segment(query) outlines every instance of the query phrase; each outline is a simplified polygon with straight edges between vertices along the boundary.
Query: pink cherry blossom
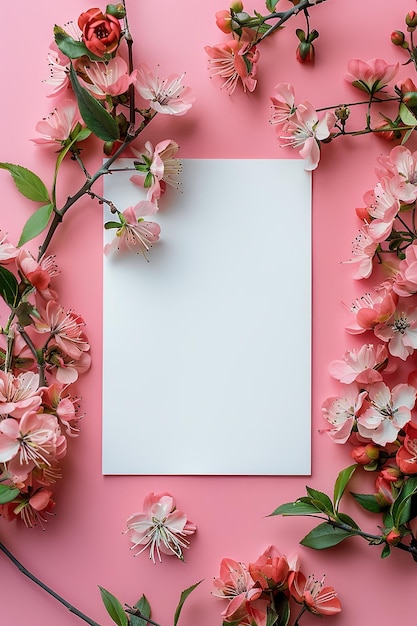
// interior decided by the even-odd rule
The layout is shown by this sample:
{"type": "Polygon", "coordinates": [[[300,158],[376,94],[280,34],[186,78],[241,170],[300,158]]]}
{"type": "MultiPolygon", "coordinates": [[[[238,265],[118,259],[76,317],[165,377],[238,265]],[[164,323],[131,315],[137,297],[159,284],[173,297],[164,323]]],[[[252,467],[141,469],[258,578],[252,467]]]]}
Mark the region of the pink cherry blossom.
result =
{"type": "Polygon", "coordinates": [[[39,374],[31,372],[22,372],[16,376],[11,372],[5,372],[0,369],[0,415],[9,415],[19,420],[27,411],[36,411],[41,404],[41,397],[39,387],[39,374]]]}
{"type": "Polygon", "coordinates": [[[160,232],[160,227],[157,223],[143,220],[143,216],[156,213],[158,209],[156,205],[148,201],[143,201],[135,207],[129,207],[119,216],[121,220],[120,227],[117,229],[116,236],[110,244],[106,244],[104,248],[104,253],[108,255],[117,250],[121,251],[126,250],[137,253],[141,252],[147,261],[146,253],[152,248],[152,243],[158,241],[160,232]]]}
{"type": "MultiPolygon", "coordinates": [[[[214,595],[222,598],[226,598],[229,602],[226,608],[221,614],[225,621],[244,623],[252,623],[251,621],[245,622],[248,616],[253,614],[253,603],[259,599],[262,594],[262,588],[256,585],[247,568],[244,564],[229,558],[225,558],[221,560],[220,569],[220,574],[219,578],[215,578],[213,582],[215,589],[214,595]]],[[[257,626],[261,626],[264,622],[262,616],[265,612],[261,610],[255,622],[257,626]]]]}
{"type": "Polygon", "coordinates": [[[209,62],[213,71],[212,75],[221,77],[224,81],[221,87],[226,89],[229,93],[229,96],[233,94],[240,80],[244,92],[248,91],[253,92],[256,87],[257,81],[255,77],[257,70],[256,64],[259,59],[259,52],[257,48],[243,41],[232,39],[213,46],[206,46],[205,50],[210,58],[209,62]]]}
{"type": "Polygon", "coordinates": [[[365,399],[367,395],[367,391],[360,391],[357,384],[350,384],[343,390],[343,394],[339,397],[330,397],[325,400],[322,405],[322,412],[323,416],[331,426],[327,431],[331,439],[336,443],[344,444],[348,441],[357,418],[362,408],[365,399]]]}
{"type": "Polygon", "coordinates": [[[398,450],[396,456],[396,461],[401,471],[405,474],[417,474],[417,425],[410,421],[405,425],[404,430],[406,434],[403,443],[398,450]]]}
{"type": "Polygon", "coordinates": [[[405,361],[414,351],[417,347],[417,308],[412,306],[396,310],[392,318],[382,323],[377,324],[374,328],[375,335],[380,339],[388,343],[388,348],[391,355],[398,357],[405,361]]]}
{"type": "Polygon", "coordinates": [[[386,366],[388,359],[388,349],[383,345],[374,346],[371,344],[365,344],[358,349],[346,350],[343,360],[336,360],[332,361],[329,367],[329,371],[332,376],[344,384],[349,384],[355,381],[366,385],[382,381],[382,376],[380,372],[386,366]]]}
{"type": "Polygon", "coordinates": [[[398,270],[395,276],[393,287],[394,292],[400,296],[404,297],[408,297],[417,293],[417,241],[415,240],[412,244],[408,246],[405,252],[405,259],[400,261],[398,270]]]}
{"type": "Polygon", "coordinates": [[[75,101],[68,99],[60,102],[52,112],[45,118],[36,124],[36,131],[44,136],[41,138],[36,138],[32,140],[35,144],[42,145],[52,145],[61,144],[69,138],[81,120],[77,105],[75,101]]]}
{"type": "Polygon", "coordinates": [[[50,97],[61,95],[63,93],[70,87],[69,71],[70,71],[70,61],[59,49],[54,41],[50,47],[50,51],[47,57],[50,75],[49,77],[42,82],[49,85],[53,88],[49,96],[50,97]]]}
{"type": "Polygon", "coordinates": [[[65,353],[54,343],[49,343],[47,348],[44,352],[44,359],[47,371],[54,374],[58,382],[67,385],[76,382],[80,374],[88,371],[91,365],[91,358],[88,352],[82,351],[78,358],[74,359],[70,357],[65,353]]]}
{"type": "Polygon", "coordinates": [[[183,561],[183,550],[189,548],[188,536],[193,534],[196,530],[196,526],[188,520],[186,514],[176,509],[174,499],[171,494],[165,492],[157,494],[151,492],[145,499],[143,505],[143,512],[132,514],[127,521],[127,532],[133,544],[132,549],[140,548],[136,556],[149,548],[150,559],[155,563],[155,555],[162,561],[161,553],[167,555],[174,555],[183,561]]]}
{"type": "Polygon", "coordinates": [[[77,63],[77,69],[81,74],[79,80],[83,87],[87,89],[92,95],[98,99],[106,99],[107,96],[117,96],[123,94],[128,91],[129,85],[133,83],[136,77],[136,70],[129,75],[127,63],[122,57],[116,56],[106,63],[102,62],[85,61],[77,63]],[[82,78],[84,74],[86,79],[82,78]]]}
{"type": "Polygon", "coordinates": [[[359,231],[352,245],[352,258],[344,262],[355,266],[355,271],[353,275],[353,279],[362,279],[367,278],[371,275],[373,268],[373,259],[377,251],[379,243],[375,241],[371,234],[369,225],[365,224],[359,231]]]}
{"type": "Polygon", "coordinates": [[[371,386],[369,393],[369,407],[359,416],[357,421],[359,434],[363,437],[370,439],[375,443],[382,446],[395,441],[399,432],[411,419],[411,409],[413,409],[415,404],[417,391],[414,387],[406,384],[399,384],[394,387],[391,392],[388,386],[382,382],[378,382],[371,386]]]}
{"type": "Polygon", "coordinates": [[[327,112],[320,118],[313,106],[308,101],[303,101],[298,106],[294,113],[289,117],[284,129],[284,134],[279,137],[285,141],[285,145],[300,149],[299,154],[305,161],[305,170],[310,171],[316,169],[318,165],[320,157],[320,141],[329,138],[336,119],[333,113],[327,112]]]}
{"type": "Polygon", "coordinates": [[[255,583],[260,586],[263,590],[270,590],[279,588],[283,588],[286,582],[289,571],[289,566],[286,557],[280,554],[275,546],[269,545],[254,563],[249,563],[248,567],[249,573],[255,583]]]}
{"type": "Polygon", "coordinates": [[[180,160],[174,157],[178,150],[178,144],[171,140],[166,140],[158,143],[154,148],[150,141],[145,142],[145,154],[142,154],[138,151],[132,148],[132,152],[140,160],[134,164],[143,175],[136,174],[131,176],[130,180],[134,183],[146,188],[147,190],[147,199],[154,204],[161,196],[165,191],[167,184],[178,189],[179,183],[177,176],[182,172],[182,166],[180,160]]]}
{"type": "Polygon", "coordinates": [[[384,177],[380,180],[372,191],[364,195],[367,202],[367,211],[372,220],[369,225],[369,234],[373,241],[379,243],[386,240],[392,230],[394,221],[401,207],[398,195],[398,187],[396,179],[384,177]]]}
{"type": "Polygon", "coordinates": [[[7,241],[7,234],[3,234],[0,230],[0,264],[5,265],[10,263],[16,258],[20,250],[7,241]]]}
{"type": "Polygon", "coordinates": [[[41,307],[39,302],[38,307],[39,318],[35,319],[34,326],[37,332],[50,335],[47,341],[48,344],[52,338],[63,354],[74,360],[80,359],[82,353],[88,351],[90,346],[84,333],[84,329],[85,323],[81,316],[71,311],[67,311],[59,304],[53,300],[49,300],[45,307],[41,307]]]}
{"type": "Polygon", "coordinates": [[[282,131],[282,127],[284,127],[296,109],[295,104],[295,98],[294,87],[288,83],[280,83],[275,86],[274,94],[270,98],[273,105],[273,113],[270,120],[271,124],[278,125],[277,131],[278,133],[282,131]]]}
{"type": "Polygon", "coordinates": [[[391,180],[390,185],[394,195],[401,203],[408,204],[414,202],[417,198],[417,152],[412,153],[409,149],[404,146],[397,146],[391,150],[389,156],[383,156],[379,157],[378,162],[382,169],[377,169],[377,174],[380,180],[387,177],[391,180]]]}
{"type": "Polygon", "coordinates": [[[299,603],[304,605],[311,613],[322,616],[327,615],[335,615],[341,611],[341,604],[333,587],[324,587],[325,575],[321,580],[317,580],[313,575],[306,577],[301,571],[291,572],[289,579],[289,590],[292,597],[299,603]]]}
{"type": "Polygon", "coordinates": [[[397,73],[399,68],[399,64],[391,65],[387,64],[383,59],[372,59],[367,62],[357,59],[351,59],[348,63],[348,74],[345,79],[351,83],[356,87],[370,94],[373,94],[381,90],[394,78],[397,73]]]}
{"type": "Polygon", "coordinates": [[[43,409],[45,413],[49,413],[55,415],[68,436],[77,436],[78,430],[74,424],[78,421],[77,414],[77,408],[76,403],[78,399],[70,397],[66,390],[67,386],[59,382],[55,382],[48,387],[45,387],[40,390],[43,409]]]}
{"type": "Polygon", "coordinates": [[[137,70],[134,79],[134,85],[141,97],[149,101],[149,106],[159,113],[175,115],[179,116],[185,114],[191,107],[194,100],[194,95],[191,89],[182,85],[182,81],[185,75],[171,75],[162,80],[152,73],[145,64],[141,64],[137,70]]]}
{"type": "Polygon", "coordinates": [[[394,293],[393,289],[392,282],[385,282],[375,290],[375,296],[368,292],[356,300],[352,305],[350,309],[355,316],[355,323],[345,328],[350,334],[360,334],[373,329],[378,324],[386,323],[394,315],[398,301],[398,295],[394,293]]]}

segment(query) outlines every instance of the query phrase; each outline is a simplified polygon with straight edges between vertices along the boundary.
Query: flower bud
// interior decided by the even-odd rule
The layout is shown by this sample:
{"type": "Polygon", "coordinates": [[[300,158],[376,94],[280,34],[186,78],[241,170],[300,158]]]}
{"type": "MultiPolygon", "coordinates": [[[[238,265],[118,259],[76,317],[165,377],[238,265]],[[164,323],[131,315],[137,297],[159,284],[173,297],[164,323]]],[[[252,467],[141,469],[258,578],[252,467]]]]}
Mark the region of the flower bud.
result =
{"type": "Polygon", "coordinates": [[[396,30],[391,33],[391,41],[394,45],[399,46],[403,46],[405,42],[405,36],[403,32],[398,30],[396,30]]]}
{"type": "Polygon", "coordinates": [[[345,121],[349,118],[350,114],[350,110],[347,106],[343,105],[343,106],[337,108],[335,111],[336,118],[340,120],[341,121],[345,121]]]}
{"type": "Polygon", "coordinates": [[[230,8],[233,12],[238,13],[243,11],[243,3],[238,0],[234,2],[233,1],[230,5],[230,8]]]}
{"type": "Polygon", "coordinates": [[[122,2],[114,5],[112,4],[107,5],[106,8],[105,13],[114,17],[118,19],[123,19],[126,15],[126,11],[122,2]]]}
{"type": "Polygon", "coordinates": [[[404,95],[410,92],[417,92],[417,88],[413,81],[409,78],[406,78],[405,80],[400,83],[399,88],[402,95],[404,95]]]}
{"type": "Polygon", "coordinates": [[[407,30],[410,32],[414,31],[417,25],[417,13],[414,11],[410,11],[406,16],[405,21],[407,25],[407,30]]]}
{"type": "Polygon", "coordinates": [[[296,52],[296,56],[297,60],[301,63],[313,63],[315,56],[315,52],[313,44],[306,41],[301,41],[297,48],[296,52]]]}
{"type": "Polygon", "coordinates": [[[223,32],[227,34],[231,33],[233,31],[232,22],[232,17],[230,11],[224,10],[216,12],[215,17],[217,27],[223,32]]]}
{"type": "Polygon", "coordinates": [[[393,546],[397,545],[400,541],[401,539],[401,535],[400,531],[396,528],[395,527],[391,529],[391,530],[386,536],[386,541],[389,545],[393,546]]]}

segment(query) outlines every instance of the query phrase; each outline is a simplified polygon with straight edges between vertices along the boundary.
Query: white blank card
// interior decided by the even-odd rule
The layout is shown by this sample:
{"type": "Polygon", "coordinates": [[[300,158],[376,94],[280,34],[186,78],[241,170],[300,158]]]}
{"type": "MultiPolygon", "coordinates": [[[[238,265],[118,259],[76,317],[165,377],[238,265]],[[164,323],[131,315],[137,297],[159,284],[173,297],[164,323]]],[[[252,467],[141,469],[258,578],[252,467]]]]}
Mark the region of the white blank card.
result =
{"type": "MultiPolygon", "coordinates": [[[[150,251],[148,264],[141,255],[117,255],[104,259],[103,416],[103,474],[192,475],[306,475],[310,473],[311,380],[311,179],[300,160],[183,159],[182,192],[171,190],[161,200],[159,213],[149,218],[161,224],[161,238],[150,251]]],[[[112,200],[120,211],[137,203],[143,191],[128,180],[132,172],[119,172],[104,177],[104,196],[112,200]]],[[[116,167],[132,165],[131,159],[118,160],[116,167]]],[[[110,241],[116,232],[105,231],[105,241],[110,241]]]]}

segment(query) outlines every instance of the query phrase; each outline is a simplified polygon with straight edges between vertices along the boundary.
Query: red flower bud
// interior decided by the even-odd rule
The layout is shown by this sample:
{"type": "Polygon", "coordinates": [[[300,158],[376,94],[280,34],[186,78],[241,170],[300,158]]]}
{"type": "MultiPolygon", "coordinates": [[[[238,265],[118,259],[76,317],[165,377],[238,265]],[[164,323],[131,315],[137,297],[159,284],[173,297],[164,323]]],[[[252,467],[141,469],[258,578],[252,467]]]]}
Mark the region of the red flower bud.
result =
{"type": "Polygon", "coordinates": [[[406,16],[405,21],[407,25],[407,30],[411,32],[416,29],[417,23],[417,13],[414,11],[410,11],[406,16]]]}
{"type": "Polygon", "coordinates": [[[401,534],[399,530],[395,528],[393,528],[386,536],[386,540],[389,545],[394,546],[398,544],[400,542],[401,538],[401,534]]]}
{"type": "Polygon", "coordinates": [[[397,46],[401,46],[404,44],[405,40],[405,36],[403,32],[398,30],[396,30],[391,33],[391,40],[393,44],[397,46]]]}
{"type": "Polygon", "coordinates": [[[315,53],[314,46],[310,43],[306,41],[301,41],[297,48],[296,52],[296,56],[297,60],[301,63],[312,63],[315,57],[315,53]]]}

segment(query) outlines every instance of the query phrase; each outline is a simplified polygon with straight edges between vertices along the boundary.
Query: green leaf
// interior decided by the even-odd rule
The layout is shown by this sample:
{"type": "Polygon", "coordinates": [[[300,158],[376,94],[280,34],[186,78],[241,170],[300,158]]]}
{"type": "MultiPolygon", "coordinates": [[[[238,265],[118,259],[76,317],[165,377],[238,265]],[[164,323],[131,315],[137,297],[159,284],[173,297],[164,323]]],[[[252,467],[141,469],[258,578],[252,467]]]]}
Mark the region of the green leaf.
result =
{"type": "Polygon", "coordinates": [[[4,267],[0,265],[0,295],[11,308],[15,307],[17,303],[19,293],[19,289],[17,280],[15,276],[8,270],[4,267]]]}
{"type": "Polygon", "coordinates": [[[121,222],[109,221],[104,224],[104,228],[107,230],[112,229],[118,229],[122,226],[121,222]]]}
{"type": "Polygon", "coordinates": [[[79,83],[76,73],[71,64],[70,71],[70,78],[73,90],[76,96],[81,115],[86,125],[96,136],[104,141],[115,141],[119,139],[119,129],[117,123],[113,118],[97,100],[84,88],[79,83]]]}
{"type": "Polygon", "coordinates": [[[149,603],[146,597],[143,594],[140,599],[135,603],[134,607],[138,609],[145,619],[134,615],[130,615],[129,618],[130,622],[130,626],[147,626],[148,623],[146,619],[151,616],[151,608],[149,603]]]}
{"type": "Polygon", "coordinates": [[[411,514],[412,497],[417,493],[417,476],[412,476],[405,481],[401,489],[391,508],[391,512],[394,524],[397,528],[406,523],[415,516],[411,514]]]}
{"type": "Polygon", "coordinates": [[[271,13],[274,12],[276,6],[279,0],[266,0],[266,2],[265,2],[267,10],[271,12],[271,13]]]}
{"type": "Polygon", "coordinates": [[[349,515],[342,513],[338,513],[337,516],[337,521],[342,522],[340,523],[346,524],[350,526],[355,529],[359,529],[359,527],[356,523],[349,515]]]}
{"type": "Polygon", "coordinates": [[[405,125],[410,126],[417,126],[417,119],[404,103],[401,103],[399,109],[399,113],[401,120],[405,125]]]}
{"type": "Polygon", "coordinates": [[[283,504],[276,508],[269,516],[281,515],[288,516],[299,516],[316,514],[322,510],[310,503],[299,500],[297,501],[283,504]]]}
{"type": "Polygon", "coordinates": [[[62,27],[55,25],[54,30],[54,36],[55,42],[59,49],[70,59],[76,59],[82,56],[88,56],[92,60],[102,61],[104,59],[97,56],[90,52],[83,42],[73,39],[62,27]]]}
{"type": "Polygon", "coordinates": [[[290,606],[289,599],[284,592],[279,592],[274,599],[274,604],[276,613],[278,616],[278,620],[274,626],[288,626],[289,621],[290,617],[290,606]]]}
{"type": "Polygon", "coordinates": [[[325,512],[332,514],[334,513],[333,505],[329,497],[324,493],[306,486],[307,492],[314,502],[313,503],[317,505],[319,509],[325,512]]]}
{"type": "Polygon", "coordinates": [[[378,502],[374,494],[358,494],[352,492],[351,494],[360,505],[366,510],[375,513],[381,513],[384,509],[378,502]]]}
{"type": "Polygon", "coordinates": [[[201,580],[183,591],[182,591],[178,605],[175,612],[174,619],[174,626],[177,626],[178,621],[184,604],[189,595],[193,592],[195,588],[201,584],[202,580],[201,580]]]}
{"type": "Polygon", "coordinates": [[[381,553],[381,557],[382,559],[386,558],[391,555],[389,554],[391,553],[390,546],[387,544],[385,544],[381,553]]]}
{"type": "Polygon", "coordinates": [[[351,536],[355,536],[355,533],[336,528],[325,522],[315,528],[302,539],[300,543],[301,545],[318,550],[326,549],[335,546],[351,536]]]}
{"type": "Polygon", "coordinates": [[[28,241],[40,234],[47,226],[53,210],[52,204],[47,204],[36,210],[28,219],[24,227],[18,243],[18,247],[22,246],[28,241]]]}
{"type": "Polygon", "coordinates": [[[113,621],[119,626],[128,626],[128,619],[123,607],[118,599],[105,589],[103,587],[99,586],[100,591],[103,602],[108,613],[113,621]]]}
{"type": "Polygon", "coordinates": [[[12,487],[5,485],[1,485],[0,483],[0,504],[5,504],[14,500],[16,496],[20,493],[20,489],[12,487]]]}
{"type": "Polygon", "coordinates": [[[31,200],[38,202],[48,202],[50,201],[48,192],[46,187],[40,178],[34,173],[28,169],[21,166],[5,162],[0,162],[0,168],[8,170],[12,176],[17,188],[22,195],[31,200]]]}
{"type": "Polygon", "coordinates": [[[339,473],[335,483],[334,490],[334,494],[333,498],[334,506],[335,511],[337,511],[341,499],[344,493],[345,489],[357,467],[357,465],[355,464],[344,469],[339,473]]]}

